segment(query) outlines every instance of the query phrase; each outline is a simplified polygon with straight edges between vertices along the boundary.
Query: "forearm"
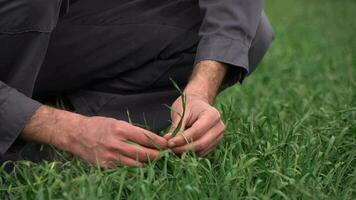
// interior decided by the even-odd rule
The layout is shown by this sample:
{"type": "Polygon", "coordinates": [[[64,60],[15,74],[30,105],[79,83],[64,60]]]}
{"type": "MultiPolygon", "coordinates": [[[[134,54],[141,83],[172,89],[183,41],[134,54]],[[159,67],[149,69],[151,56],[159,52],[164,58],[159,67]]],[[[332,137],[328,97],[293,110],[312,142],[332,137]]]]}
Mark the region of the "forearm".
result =
{"type": "Polygon", "coordinates": [[[198,95],[207,100],[211,104],[213,103],[218,91],[225,76],[227,71],[227,66],[222,63],[210,60],[205,60],[198,63],[197,64],[194,69],[189,82],[185,90],[186,93],[192,95],[198,95]]]}
{"type": "Polygon", "coordinates": [[[77,114],[57,109],[47,106],[41,106],[32,117],[28,124],[25,127],[20,137],[22,139],[39,143],[53,145],[62,149],[66,147],[68,136],[67,138],[68,134],[80,128],[80,121],[85,117],[77,114]]]}

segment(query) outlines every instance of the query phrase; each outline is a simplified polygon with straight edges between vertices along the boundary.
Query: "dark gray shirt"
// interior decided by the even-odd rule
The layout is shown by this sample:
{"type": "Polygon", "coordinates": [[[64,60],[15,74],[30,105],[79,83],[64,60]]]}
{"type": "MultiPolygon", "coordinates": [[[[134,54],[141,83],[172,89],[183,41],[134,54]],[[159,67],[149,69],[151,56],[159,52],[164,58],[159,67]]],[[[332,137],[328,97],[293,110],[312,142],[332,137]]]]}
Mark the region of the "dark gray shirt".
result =
{"type": "MultiPolygon", "coordinates": [[[[200,41],[198,46],[195,63],[204,60],[216,60],[239,68],[243,70],[243,74],[247,74],[254,69],[249,69],[248,54],[252,41],[255,36],[258,24],[261,17],[263,6],[263,0],[199,0],[203,22],[199,33],[200,37],[200,41]]],[[[32,94],[24,94],[16,89],[9,87],[6,80],[0,80],[0,154],[4,154],[15,141],[31,117],[41,104],[27,97],[32,94]]],[[[12,23],[4,21],[8,10],[2,8],[2,0],[0,0],[0,26],[4,23],[12,23]]],[[[6,61],[0,60],[0,69],[4,67],[3,65],[6,61]]],[[[0,48],[3,48],[0,43],[0,48]]]]}

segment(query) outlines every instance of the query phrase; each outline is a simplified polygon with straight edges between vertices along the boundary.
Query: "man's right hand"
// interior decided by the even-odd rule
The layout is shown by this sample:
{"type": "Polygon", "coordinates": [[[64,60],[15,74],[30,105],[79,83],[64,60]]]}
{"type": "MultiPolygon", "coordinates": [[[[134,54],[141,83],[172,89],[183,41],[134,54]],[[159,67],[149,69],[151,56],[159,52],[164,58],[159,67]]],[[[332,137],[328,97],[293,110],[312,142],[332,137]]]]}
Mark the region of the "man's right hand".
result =
{"type": "Polygon", "coordinates": [[[146,161],[156,159],[159,153],[160,149],[167,149],[167,140],[147,130],[132,125],[126,122],[104,117],[87,117],[77,114],[52,108],[45,106],[41,106],[25,128],[21,136],[23,139],[56,146],[58,148],[72,153],[90,163],[99,165],[106,168],[113,168],[118,165],[135,166],[141,167],[146,161]]]}

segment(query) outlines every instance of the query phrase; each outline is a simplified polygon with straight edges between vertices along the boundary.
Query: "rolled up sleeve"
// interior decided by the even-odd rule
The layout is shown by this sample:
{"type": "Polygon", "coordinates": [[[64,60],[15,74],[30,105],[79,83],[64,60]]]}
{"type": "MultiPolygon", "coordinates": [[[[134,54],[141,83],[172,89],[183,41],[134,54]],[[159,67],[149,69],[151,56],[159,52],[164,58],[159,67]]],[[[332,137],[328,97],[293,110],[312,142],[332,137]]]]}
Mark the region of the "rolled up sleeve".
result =
{"type": "Polygon", "coordinates": [[[250,73],[249,64],[249,50],[254,37],[255,37],[257,29],[262,13],[264,1],[262,0],[199,0],[199,3],[203,20],[199,33],[200,39],[195,60],[195,63],[205,60],[215,60],[229,65],[232,72],[235,73],[236,79],[243,79],[246,75],[250,73]]]}
{"type": "Polygon", "coordinates": [[[14,89],[7,86],[7,85],[0,81],[0,154],[3,155],[8,150],[18,137],[24,128],[26,124],[31,118],[36,111],[41,105],[40,103],[28,97],[14,89]]]}

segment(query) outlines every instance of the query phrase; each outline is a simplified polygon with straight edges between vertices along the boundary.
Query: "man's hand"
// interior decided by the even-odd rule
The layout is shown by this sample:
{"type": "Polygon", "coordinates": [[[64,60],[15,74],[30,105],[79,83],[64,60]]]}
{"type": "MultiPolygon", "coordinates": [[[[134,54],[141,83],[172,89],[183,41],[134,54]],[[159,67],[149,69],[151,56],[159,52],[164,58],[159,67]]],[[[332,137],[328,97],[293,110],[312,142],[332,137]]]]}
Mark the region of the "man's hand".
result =
{"type": "Polygon", "coordinates": [[[30,140],[41,143],[54,145],[58,148],[72,153],[90,163],[94,164],[98,164],[103,167],[109,168],[113,168],[119,165],[136,166],[141,167],[146,161],[156,159],[159,153],[159,148],[163,149],[167,148],[167,140],[153,133],[141,128],[132,125],[126,122],[104,117],[87,117],[73,113],[55,109],[43,105],[32,118],[30,122],[25,128],[22,135],[22,139],[30,140]]]}
{"type": "Polygon", "coordinates": [[[74,134],[69,134],[70,141],[65,145],[65,148],[78,156],[91,163],[99,162],[103,167],[114,167],[118,164],[121,164],[129,166],[142,166],[146,161],[156,159],[159,154],[159,149],[155,149],[157,144],[161,148],[165,148],[167,145],[167,141],[155,134],[141,128],[132,125],[126,122],[102,117],[91,117],[91,118],[84,119],[80,125],[82,130],[74,134]]]}
{"type": "Polygon", "coordinates": [[[172,123],[172,127],[168,134],[164,136],[168,141],[168,146],[177,154],[181,154],[189,150],[193,150],[200,156],[205,156],[211,152],[217,145],[223,137],[225,126],[220,117],[220,113],[212,105],[216,96],[217,92],[226,73],[226,66],[221,63],[213,61],[203,61],[198,63],[194,70],[190,81],[185,89],[186,100],[186,111],[181,130],[176,136],[172,138],[172,133],[179,123],[182,113],[182,98],[180,97],[173,103],[171,115],[172,123]]]}
{"type": "MultiPolygon", "coordinates": [[[[177,154],[181,154],[189,150],[193,150],[200,156],[205,156],[211,152],[218,144],[223,137],[224,133],[225,126],[220,117],[220,113],[205,100],[198,96],[186,94],[187,98],[186,116],[183,122],[182,127],[187,127],[187,129],[182,132],[178,133],[177,136],[171,139],[172,135],[171,133],[165,135],[165,139],[170,139],[168,144],[172,151],[177,154]]],[[[181,117],[178,113],[182,113],[182,101],[180,97],[174,103],[172,107],[174,111],[171,113],[172,123],[172,130],[169,132],[172,132],[179,122],[181,117]]]]}

